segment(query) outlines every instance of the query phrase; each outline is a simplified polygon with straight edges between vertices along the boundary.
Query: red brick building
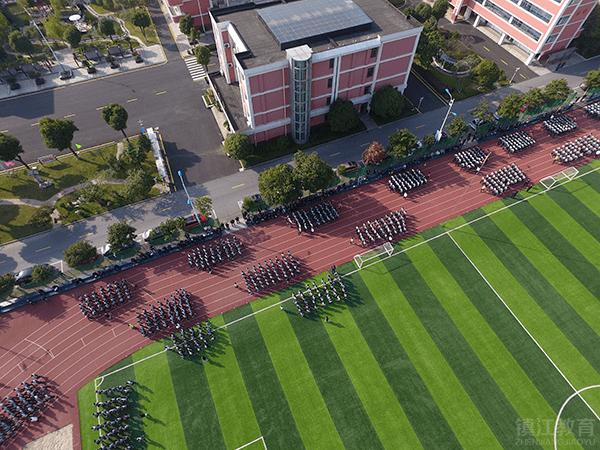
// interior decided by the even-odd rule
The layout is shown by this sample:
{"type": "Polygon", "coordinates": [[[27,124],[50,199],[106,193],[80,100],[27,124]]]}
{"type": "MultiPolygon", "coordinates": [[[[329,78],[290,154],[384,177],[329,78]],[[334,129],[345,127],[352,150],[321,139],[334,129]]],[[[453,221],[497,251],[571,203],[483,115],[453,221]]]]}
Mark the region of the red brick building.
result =
{"type": "Polygon", "coordinates": [[[306,142],[311,127],[325,122],[330,103],[337,98],[353,101],[357,109],[366,110],[374,91],[389,84],[404,92],[422,28],[418,22],[409,20],[385,0],[298,0],[265,5],[248,5],[244,8],[210,12],[213,31],[222,74],[226,82],[238,89],[241,106],[239,128],[250,136],[254,142],[269,140],[287,133],[297,142],[306,142]]]}

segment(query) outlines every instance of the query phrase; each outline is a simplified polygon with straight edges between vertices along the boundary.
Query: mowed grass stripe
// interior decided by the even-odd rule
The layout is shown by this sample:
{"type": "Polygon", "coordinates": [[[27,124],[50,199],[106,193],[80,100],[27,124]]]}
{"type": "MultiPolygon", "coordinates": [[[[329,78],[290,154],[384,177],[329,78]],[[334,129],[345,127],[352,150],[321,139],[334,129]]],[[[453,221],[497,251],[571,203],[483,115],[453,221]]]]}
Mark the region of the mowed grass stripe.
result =
{"type": "MultiPolygon", "coordinates": [[[[600,372],[600,354],[596,351],[600,346],[600,337],[584,320],[539,271],[532,264],[517,247],[497,226],[490,218],[473,225],[473,229],[480,234],[489,235],[494,234],[494,239],[487,239],[487,243],[490,248],[509,270],[514,278],[524,287],[561,331],[596,370],[600,372]]],[[[540,253],[547,256],[551,250],[559,255],[568,253],[574,258],[568,261],[563,257],[563,261],[572,264],[576,264],[582,277],[589,276],[596,280],[600,277],[600,273],[588,263],[583,256],[577,255],[577,251],[540,216],[534,211],[523,211],[524,208],[517,208],[521,211],[507,211],[503,214],[510,214],[515,213],[517,219],[525,219],[524,225],[528,226],[535,236],[542,238],[542,243],[546,242],[546,249],[540,253]]]]}
{"type": "Polygon", "coordinates": [[[390,286],[396,283],[395,279],[404,277],[405,268],[412,264],[405,254],[401,254],[361,272],[361,276],[388,322],[451,428],[462,448],[471,449],[493,449],[501,447],[469,396],[446,361],[430,335],[400,289],[382,289],[382,286],[390,286]]]}
{"type": "MultiPolygon", "coordinates": [[[[344,449],[343,444],[305,358],[286,314],[296,314],[293,303],[285,305],[285,312],[280,311],[280,307],[274,307],[255,316],[269,353],[271,360],[276,371],[302,440],[307,449],[317,448],[336,449],[344,449]]],[[[288,298],[290,290],[280,292],[281,299],[288,298]]],[[[263,306],[252,302],[253,309],[263,306]]]]}
{"type": "Polygon", "coordinates": [[[551,306],[562,309],[557,314],[566,314],[565,320],[572,322],[576,327],[582,320],[586,324],[579,333],[588,333],[585,338],[600,339],[595,335],[600,335],[600,302],[580,281],[574,274],[569,271],[553,253],[562,254],[561,246],[549,248],[542,243],[533,232],[510,211],[490,216],[493,221],[535,268],[547,282],[551,284],[558,294],[558,298],[547,298],[551,306]]]}
{"type": "Polygon", "coordinates": [[[429,244],[450,273],[509,352],[533,384],[531,388],[538,391],[534,393],[528,389],[528,383],[517,377],[519,387],[525,390],[524,398],[528,403],[517,408],[523,420],[543,417],[550,418],[554,417],[566,398],[573,392],[569,385],[518,323],[508,310],[497,298],[491,289],[450,239],[446,238],[433,241],[429,244]],[[537,398],[538,394],[542,396],[545,402],[537,398]],[[531,412],[523,411],[527,407],[531,408],[531,412]]]}
{"type": "Polygon", "coordinates": [[[261,436],[260,430],[249,398],[227,330],[221,329],[218,334],[218,356],[210,357],[210,363],[205,365],[204,368],[218,418],[221,431],[227,449],[235,449],[261,436]]]}
{"type": "MultiPolygon", "coordinates": [[[[540,413],[540,408],[534,407],[540,403],[545,416],[553,417],[553,412],[524,372],[472,303],[440,260],[447,252],[437,255],[430,244],[452,246],[458,251],[449,237],[444,236],[426,246],[412,250],[409,254],[416,268],[475,353],[503,394],[496,393],[497,400],[489,397],[489,403],[496,405],[503,410],[494,420],[503,437],[500,441],[505,447],[515,436],[513,426],[519,419],[533,417],[540,413]]],[[[474,270],[462,276],[472,278],[469,283],[480,277],[474,270]]],[[[462,255],[455,254],[451,262],[455,263],[462,255]]],[[[545,448],[551,448],[550,443],[542,443],[545,448]]],[[[489,394],[494,395],[494,389],[489,389],[489,394]]]]}
{"type": "Polygon", "coordinates": [[[366,449],[375,450],[384,448],[376,432],[349,376],[326,331],[322,321],[314,318],[303,318],[296,314],[289,314],[288,318],[314,377],[322,397],[330,413],[345,448],[350,449],[362,450],[366,449]]]}
{"type": "MultiPolygon", "coordinates": [[[[327,314],[332,322],[325,324],[325,328],[341,360],[344,365],[362,403],[382,443],[385,448],[401,448],[414,449],[421,448],[421,444],[372,353],[348,309],[343,309],[335,313],[329,309],[321,313],[321,320],[327,314]]],[[[350,303],[359,305],[363,302],[351,283],[347,278],[346,287],[350,303]]]]}
{"type": "MultiPolygon", "coordinates": [[[[172,380],[166,352],[156,355],[147,362],[134,365],[139,400],[139,409],[148,413],[149,417],[143,420],[143,431],[148,446],[159,445],[169,448],[186,449],[187,447],[172,380]]],[[[134,361],[139,361],[164,349],[164,344],[160,341],[147,346],[133,354],[134,361]]],[[[133,410],[132,415],[140,413],[133,410]]]]}
{"type": "Polygon", "coordinates": [[[571,217],[575,219],[580,226],[591,236],[597,241],[600,241],[600,228],[598,224],[600,217],[596,212],[600,212],[600,194],[578,179],[578,183],[573,186],[569,183],[547,192],[547,196],[571,217]],[[586,198],[584,203],[579,197],[586,198]],[[579,188],[575,191],[569,190],[577,187],[579,188]]]}
{"type": "MultiPolygon", "coordinates": [[[[504,447],[514,444],[514,434],[512,434],[512,427],[518,417],[512,406],[458,328],[448,313],[443,307],[418,269],[426,272],[435,269],[430,266],[438,258],[424,245],[406,252],[413,264],[404,267],[401,277],[394,279],[452,370],[500,444],[504,447]],[[416,266],[418,260],[419,267],[416,266]]],[[[429,275],[431,280],[439,274],[434,273],[429,275]]],[[[438,261],[437,268],[444,268],[438,261]]]]}
{"type": "MultiPolygon", "coordinates": [[[[452,233],[454,239],[500,296],[567,378],[577,389],[594,384],[600,384],[600,377],[597,373],[545,313],[542,309],[521,285],[515,279],[510,272],[500,261],[479,235],[470,226],[466,226],[452,233]]],[[[493,235],[485,239],[487,241],[495,239],[493,235]]],[[[492,297],[489,301],[501,301],[492,297]]]]}
{"type": "MultiPolygon", "coordinates": [[[[448,449],[461,448],[459,443],[450,426],[434,400],[400,342],[375,301],[371,292],[366,285],[364,279],[375,278],[373,285],[377,287],[376,295],[388,295],[390,288],[396,289],[395,285],[386,284],[369,270],[364,270],[346,280],[353,285],[353,289],[357,292],[363,303],[349,309],[368,346],[408,419],[422,446],[429,449],[441,448],[448,449]]],[[[416,448],[414,444],[403,439],[398,442],[398,447],[416,448]]]]}
{"type": "MultiPolygon", "coordinates": [[[[268,447],[275,448],[290,448],[299,449],[304,448],[302,441],[269,354],[255,316],[251,316],[228,327],[229,334],[246,388],[262,435],[268,447]]],[[[245,305],[238,308],[246,315],[252,313],[251,305],[245,305]]],[[[229,322],[228,313],[224,313],[225,321],[229,322]]]]}
{"type": "Polygon", "coordinates": [[[221,430],[218,417],[205,370],[205,366],[210,365],[217,355],[223,351],[223,337],[227,333],[223,330],[218,330],[211,349],[202,353],[210,358],[209,362],[203,362],[200,355],[183,359],[176,352],[167,352],[169,365],[178,407],[188,448],[193,449],[200,442],[209,449],[227,449],[221,430]]]}

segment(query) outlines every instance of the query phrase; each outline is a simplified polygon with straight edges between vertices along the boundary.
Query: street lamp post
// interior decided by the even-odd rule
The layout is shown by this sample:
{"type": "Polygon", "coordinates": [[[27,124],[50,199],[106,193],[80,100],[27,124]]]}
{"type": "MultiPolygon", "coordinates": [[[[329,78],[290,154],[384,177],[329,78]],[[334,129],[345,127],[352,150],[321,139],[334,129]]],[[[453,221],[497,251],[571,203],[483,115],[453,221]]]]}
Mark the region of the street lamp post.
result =
{"type": "Polygon", "coordinates": [[[422,102],[424,98],[425,97],[420,97],[419,103],[417,109],[418,110],[420,110],[422,102]]]}
{"type": "Polygon", "coordinates": [[[445,89],[446,92],[450,97],[449,107],[444,119],[440,128],[436,133],[436,142],[439,142],[442,136],[442,133],[446,122],[448,117],[450,114],[454,101],[454,99],[448,89],[445,89]]]}
{"type": "Polygon", "coordinates": [[[178,171],[178,174],[182,183],[185,192],[188,199],[188,204],[190,204],[191,205],[193,214],[199,224],[201,223],[197,212],[194,203],[191,199],[183,179],[181,171],[178,171]]]}
{"type": "Polygon", "coordinates": [[[517,73],[520,69],[520,67],[517,67],[514,73],[509,82],[509,84],[513,84],[512,83],[517,73]]]}
{"type": "Polygon", "coordinates": [[[65,70],[51,46],[49,44],[44,35],[39,28],[35,20],[30,20],[30,24],[34,25],[37,30],[42,38],[44,42],[48,47],[50,51],[60,66],[62,71],[64,72],[65,70]]]}

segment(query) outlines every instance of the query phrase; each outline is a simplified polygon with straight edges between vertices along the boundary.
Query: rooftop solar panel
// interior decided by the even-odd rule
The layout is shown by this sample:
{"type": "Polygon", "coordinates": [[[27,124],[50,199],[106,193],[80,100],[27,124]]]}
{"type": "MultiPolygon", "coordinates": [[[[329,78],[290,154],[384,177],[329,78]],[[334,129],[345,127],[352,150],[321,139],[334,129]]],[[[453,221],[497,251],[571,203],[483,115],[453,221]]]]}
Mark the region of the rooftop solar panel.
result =
{"type": "Polygon", "coordinates": [[[322,37],[332,34],[338,34],[344,31],[370,26],[372,21],[352,0],[303,0],[295,2],[269,7],[258,11],[259,15],[283,49],[301,41],[308,41],[312,38],[322,37]]]}

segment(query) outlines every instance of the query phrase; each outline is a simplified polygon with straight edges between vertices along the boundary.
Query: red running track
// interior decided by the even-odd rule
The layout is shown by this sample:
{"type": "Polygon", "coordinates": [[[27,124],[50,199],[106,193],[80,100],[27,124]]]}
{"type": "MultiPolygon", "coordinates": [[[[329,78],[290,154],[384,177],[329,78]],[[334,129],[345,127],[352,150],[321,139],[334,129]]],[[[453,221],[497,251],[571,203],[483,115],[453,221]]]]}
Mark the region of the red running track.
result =
{"type": "MultiPolygon", "coordinates": [[[[296,229],[290,228],[283,217],[235,233],[244,243],[244,256],[208,274],[189,268],[185,250],[51,298],[49,302],[26,306],[0,317],[1,344],[0,349],[0,397],[15,394],[11,390],[35,372],[47,376],[59,397],[53,406],[44,411],[44,417],[34,425],[29,424],[6,448],[16,449],[50,432],[72,423],[74,427],[74,448],[81,448],[76,391],[94,376],[151,341],[128,327],[128,323],[136,323],[135,312],[172,294],[178,288],[184,288],[191,293],[196,312],[212,317],[255,299],[242,289],[236,289],[234,283],[244,286],[240,270],[278,255],[288,250],[302,262],[303,278],[328,270],[331,265],[345,263],[364,250],[358,245],[350,244],[350,237],[356,237],[354,227],[364,221],[381,217],[391,210],[407,209],[409,234],[415,234],[496,200],[494,196],[481,191],[480,177],[513,162],[535,183],[561,170],[561,166],[553,163],[549,152],[561,144],[591,132],[598,137],[596,120],[583,117],[581,109],[568,114],[578,120],[579,128],[563,137],[550,138],[539,123],[528,128],[537,142],[532,148],[510,156],[497,146],[498,138],[481,145],[482,149],[491,149],[494,153],[479,174],[462,171],[451,162],[453,155],[448,155],[428,163],[420,170],[431,174],[430,183],[409,193],[407,199],[387,189],[387,178],[330,198],[339,209],[340,219],[316,231],[313,235],[298,235],[296,229]],[[112,320],[87,321],[78,309],[78,297],[121,277],[138,285],[137,300],[116,310],[112,320]]],[[[585,157],[578,164],[589,162],[585,157]]]]}

